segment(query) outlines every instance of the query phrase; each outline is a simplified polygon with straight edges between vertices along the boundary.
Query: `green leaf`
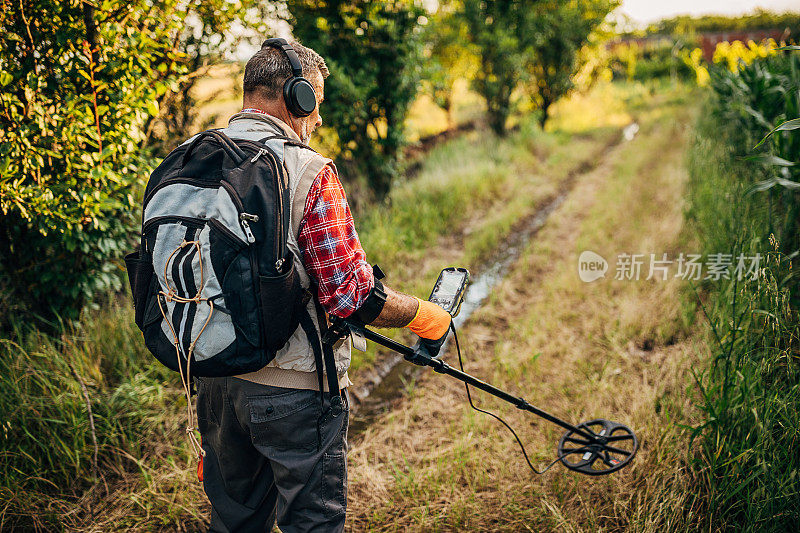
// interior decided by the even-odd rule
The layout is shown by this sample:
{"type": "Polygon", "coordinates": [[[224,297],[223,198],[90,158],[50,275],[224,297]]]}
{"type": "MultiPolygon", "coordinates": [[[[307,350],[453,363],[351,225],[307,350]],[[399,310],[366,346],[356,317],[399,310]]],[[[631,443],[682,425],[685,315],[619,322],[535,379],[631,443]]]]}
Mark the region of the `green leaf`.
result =
{"type": "Polygon", "coordinates": [[[770,136],[776,132],[781,131],[788,131],[798,129],[800,129],[800,118],[796,118],[794,119],[788,120],[782,123],[769,132],[753,149],[755,149],[762,145],[770,136]]]}
{"type": "Polygon", "coordinates": [[[159,112],[159,105],[157,101],[155,100],[150,100],[147,105],[147,109],[148,113],[152,116],[157,116],[159,112]]]}
{"type": "Polygon", "coordinates": [[[745,160],[759,162],[766,164],[785,167],[790,167],[795,165],[796,163],[771,154],[758,154],[760,155],[749,156],[745,158],[745,160]]]}

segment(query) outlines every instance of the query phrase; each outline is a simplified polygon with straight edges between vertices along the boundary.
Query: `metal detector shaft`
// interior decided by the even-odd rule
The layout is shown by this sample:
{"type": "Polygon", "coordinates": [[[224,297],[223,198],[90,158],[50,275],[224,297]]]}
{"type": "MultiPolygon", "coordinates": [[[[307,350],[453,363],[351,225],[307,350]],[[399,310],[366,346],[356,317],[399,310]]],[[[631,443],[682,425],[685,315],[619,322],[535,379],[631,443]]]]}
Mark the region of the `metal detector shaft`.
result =
{"type": "Polygon", "coordinates": [[[382,345],[403,355],[405,359],[420,366],[429,366],[436,372],[449,375],[514,405],[520,409],[525,410],[584,437],[591,442],[598,441],[595,436],[528,403],[524,398],[515,396],[468,374],[452,367],[443,361],[430,356],[368,329],[362,325],[346,319],[341,319],[351,329],[361,334],[367,339],[382,345]]]}

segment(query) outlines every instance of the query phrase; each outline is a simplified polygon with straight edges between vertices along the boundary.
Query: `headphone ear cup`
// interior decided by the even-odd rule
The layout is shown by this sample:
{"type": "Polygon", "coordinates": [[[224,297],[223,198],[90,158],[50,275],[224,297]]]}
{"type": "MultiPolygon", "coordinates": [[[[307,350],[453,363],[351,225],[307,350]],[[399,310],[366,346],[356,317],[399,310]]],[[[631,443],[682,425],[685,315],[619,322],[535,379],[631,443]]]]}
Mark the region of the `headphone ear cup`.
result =
{"type": "Polygon", "coordinates": [[[309,115],[313,112],[317,105],[315,92],[311,84],[305,78],[299,77],[288,80],[284,87],[284,99],[290,112],[294,115],[300,117],[304,117],[309,115]]]}

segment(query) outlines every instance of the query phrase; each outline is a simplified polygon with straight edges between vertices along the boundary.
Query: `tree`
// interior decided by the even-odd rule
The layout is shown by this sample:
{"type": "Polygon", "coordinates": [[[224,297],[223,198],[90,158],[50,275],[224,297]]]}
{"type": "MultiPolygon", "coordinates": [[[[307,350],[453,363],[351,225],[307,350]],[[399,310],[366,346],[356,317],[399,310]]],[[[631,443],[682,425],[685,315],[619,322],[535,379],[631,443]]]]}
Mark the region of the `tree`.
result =
{"type": "Polygon", "coordinates": [[[511,112],[511,100],[513,92],[527,72],[526,66],[530,60],[530,49],[533,37],[539,29],[539,19],[533,15],[533,9],[541,0],[530,2],[521,2],[517,0],[464,0],[462,13],[467,24],[471,43],[476,47],[480,60],[480,66],[473,81],[473,86],[486,102],[490,126],[499,135],[505,134],[507,119],[511,112]]]}
{"type": "Polygon", "coordinates": [[[478,59],[469,43],[468,30],[464,19],[459,13],[464,9],[459,1],[442,3],[425,28],[422,38],[426,45],[425,79],[428,83],[431,96],[436,104],[447,112],[448,128],[454,127],[453,106],[453,97],[455,82],[460,79],[471,79],[475,76],[478,66],[478,59]]]}
{"type": "Polygon", "coordinates": [[[548,0],[537,4],[536,9],[539,21],[540,32],[536,36],[532,49],[533,61],[528,63],[533,95],[541,111],[540,124],[543,128],[548,119],[551,105],[564,96],[573,88],[573,77],[579,65],[578,59],[580,51],[589,41],[589,36],[602,22],[610,11],[618,5],[618,0],[548,0]]]}
{"type": "MultiPolygon", "coordinates": [[[[180,89],[179,80],[187,71],[187,38],[191,33],[198,47],[207,46],[234,21],[228,9],[246,9],[241,3],[218,0],[188,5],[177,0],[103,0],[97,3],[83,1],[27,0],[23,2],[3,1],[0,19],[4,39],[0,43],[0,184],[0,288],[5,295],[0,301],[45,317],[75,318],[96,292],[120,288],[124,274],[119,260],[135,232],[140,210],[137,196],[154,163],[143,148],[146,124],[159,114],[159,100],[180,89]],[[214,30],[195,33],[193,28],[200,21],[214,30]]],[[[9,309],[0,309],[0,315],[6,316],[9,309]]]]}
{"type": "Polygon", "coordinates": [[[324,56],[331,74],[326,81],[324,115],[338,137],[340,164],[349,172],[365,179],[376,196],[381,199],[389,192],[392,180],[397,174],[400,150],[405,142],[404,123],[410,103],[416,95],[420,72],[421,45],[418,19],[423,12],[411,2],[402,0],[383,1],[371,0],[342,1],[334,0],[322,3],[311,0],[288,0],[289,19],[295,37],[324,56]]]}

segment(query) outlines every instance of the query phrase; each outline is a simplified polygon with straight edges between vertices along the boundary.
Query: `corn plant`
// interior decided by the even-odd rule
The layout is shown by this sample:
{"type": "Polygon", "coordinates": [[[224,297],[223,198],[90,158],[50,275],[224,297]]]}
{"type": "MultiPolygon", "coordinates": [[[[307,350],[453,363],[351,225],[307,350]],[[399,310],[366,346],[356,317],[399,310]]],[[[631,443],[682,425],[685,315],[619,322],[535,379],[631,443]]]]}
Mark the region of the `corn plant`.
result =
{"type": "Polygon", "coordinates": [[[690,430],[694,453],[693,469],[706,505],[707,529],[738,531],[794,531],[800,521],[800,327],[797,313],[800,285],[791,264],[797,254],[800,207],[797,164],[800,159],[800,135],[796,135],[800,117],[800,55],[779,54],[755,60],[733,72],[720,68],[711,68],[712,95],[708,111],[698,122],[697,140],[690,153],[689,219],[695,226],[707,252],[761,254],[764,259],[756,279],[728,279],[705,286],[711,297],[703,304],[712,334],[712,364],[696,375],[700,407],[706,419],[690,430]]]}

